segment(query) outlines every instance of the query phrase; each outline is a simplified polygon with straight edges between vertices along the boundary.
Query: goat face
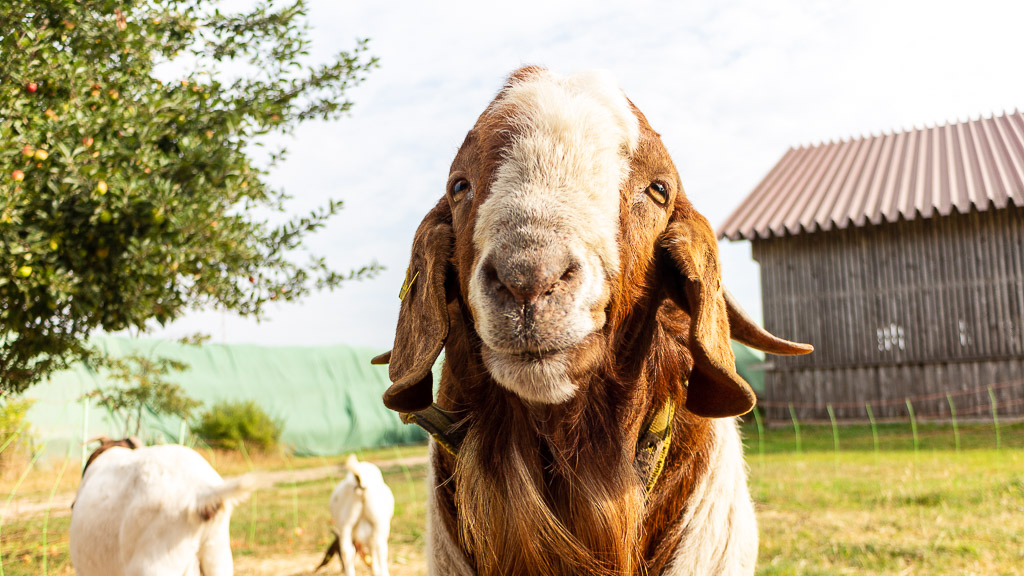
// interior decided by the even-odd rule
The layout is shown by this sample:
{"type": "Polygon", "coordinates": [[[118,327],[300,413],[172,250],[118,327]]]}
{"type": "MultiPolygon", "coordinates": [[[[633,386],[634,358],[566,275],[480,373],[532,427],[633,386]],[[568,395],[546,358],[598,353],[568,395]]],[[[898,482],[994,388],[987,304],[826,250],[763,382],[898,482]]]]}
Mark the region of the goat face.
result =
{"type": "Polygon", "coordinates": [[[456,226],[456,256],[467,276],[459,280],[483,345],[482,358],[495,381],[530,402],[559,403],[574,395],[571,367],[590,337],[599,333],[606,320],[610,281],[620,273],[619,235],[620,189],[629,173],[629,155],[637,146],[638,122],[627,101],[610,79],[594,74],[563,78],[535,72],[513,81],[478,121],[453,163],[447,196],[456,226]]]}
{"type": "Polygon", "coordinates": [[[615,345],[614,327],[639,311],[653,315],[667,297],[689,313],[688,333],[679,335],[691,350],[693,369],[687,406],[700,415],[720,416],[744,413],[753,406],[753,393],[735,371],[713,230],[685,199],[677,172],[660,139],[643,116],[606,75],[592,72],[563,77],[529,66],[515,72],[466,137],[452,165],[445,198],[426,216],[416,234],[390,370],[394,386],[384,395],[387,406],[411,412],[431,403],[430,366],[443,346],[449,329],[448,302],[462,298],[480,342],[480,357],[494,381],[529,403],[556,404],[574,397],[585,378],[615,345]]]}

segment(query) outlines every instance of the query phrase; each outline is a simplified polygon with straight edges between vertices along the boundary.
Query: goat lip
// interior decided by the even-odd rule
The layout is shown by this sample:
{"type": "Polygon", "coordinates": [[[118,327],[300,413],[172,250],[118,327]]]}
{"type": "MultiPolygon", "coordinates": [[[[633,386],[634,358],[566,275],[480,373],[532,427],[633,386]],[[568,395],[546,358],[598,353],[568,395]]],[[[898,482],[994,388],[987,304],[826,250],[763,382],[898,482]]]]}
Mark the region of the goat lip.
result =
{"type": "Polygon", "coordinates": [[[512,356],[519,360],[528,361],[541,361],[549,357],[559,354],[561,351],[525,351],[527,352],[515,353],[512,356]]]}
{"type": "Polygon", "coordinates": [[[494,349],[494,351],[501,355],[518,361],[533,362],[539,362],[562,354],[565,350],[552,348],[551,349],[535,350],[508,350],[494,349]]]}

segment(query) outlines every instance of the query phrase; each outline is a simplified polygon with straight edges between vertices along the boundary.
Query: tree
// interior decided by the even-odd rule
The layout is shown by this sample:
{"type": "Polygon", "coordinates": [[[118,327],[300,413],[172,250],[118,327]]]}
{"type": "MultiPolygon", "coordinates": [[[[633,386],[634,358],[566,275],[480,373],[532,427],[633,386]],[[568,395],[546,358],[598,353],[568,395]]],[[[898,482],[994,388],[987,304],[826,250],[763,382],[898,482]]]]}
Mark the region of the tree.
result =
{"type": "Polygon", "coordinates": [[[137,353],[118,358],[107,356],[100,362],[111,380],[124,385],[107,387],[90,392],[87,396],[94,399],[107,410],[110,415],[120,421],[123,427],[123,436],[133,435],[137,436],[141,433],[143,417],[147,412],[155,416],[175,416],[187,421],[201,403],[187,395],[183,389],[166,378],[170,373],[183,371],[188,368],[187,364],[170,358],[156,356],[152,357],[137,353]]]}
{"type": "Polygon", "coordinates": [[[214,307],[260,318],[269,300],[295,300],[316,289],[337,287],[345,280],[373,276],[378,270],[376,263],[345,273],[335,272],[319,257],[301,252],[301,242],[342,208],[336,200],[306,216],[273,226],[266,221],[268,211],[283,211],[288,195],[265,184],[267,173],[284,155],[285,149],[269,151],[263,166],[251,154],[271,133],[287,133],[306,120],[339,118],[353,106],[343,95],[377,65],[364,39],[321,66],[304,65],[309,44],[306,4],[301,0],[279,8],[272,0],[240,14],[222,14],[211,0],[4,0],[0,10],[0,393],[17,393],[69,362],[89,357],[87,337],[94,330],[144,329],[151,320],[163,324],[191,309],[214,307]],[[157,73],[171,62],[188,71],[170,81],[157,73]]]}

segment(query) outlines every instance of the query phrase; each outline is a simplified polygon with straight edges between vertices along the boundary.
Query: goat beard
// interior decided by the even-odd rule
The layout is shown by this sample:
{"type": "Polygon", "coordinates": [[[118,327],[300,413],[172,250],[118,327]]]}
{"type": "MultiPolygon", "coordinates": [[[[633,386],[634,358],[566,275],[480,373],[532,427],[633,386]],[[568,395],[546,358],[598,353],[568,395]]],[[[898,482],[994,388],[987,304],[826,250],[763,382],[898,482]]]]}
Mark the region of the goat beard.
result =
{"type": "Polygon", "coordinates": [[[632,450],[625,451],[619,439],[596,441],[587,434],[611,434],[612,427],[600,431],[588,426],[560,427],[573,437],[545,435],[523,405],[514,401],[479,420],[492,425],[469,431],[461,448],[454,475],[458,529],[463,551],[480,576],[515,575],[565,576],[575,574],[607,576],[637,573],[642,563],[640,545],[645,495],[633,467],[632,450]]]}

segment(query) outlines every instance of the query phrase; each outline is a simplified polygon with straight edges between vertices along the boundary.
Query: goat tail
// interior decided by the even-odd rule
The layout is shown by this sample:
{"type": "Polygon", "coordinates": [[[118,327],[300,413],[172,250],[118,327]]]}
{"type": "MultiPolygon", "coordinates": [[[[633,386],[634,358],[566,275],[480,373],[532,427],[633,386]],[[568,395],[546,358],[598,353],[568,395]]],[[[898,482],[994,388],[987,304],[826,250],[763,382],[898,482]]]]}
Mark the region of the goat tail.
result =
{"type": "MultiPolygon", "coordinates": [[[[336,535],[332,543],[328,548],[321,563],[319,565],[313,572],[317,572],[327,565],[334,555],[338,555],[341,559],[340,546],[340,537],[336,535]]],[[[344,569],[344,561],[342,557],[342,564],[344,569]]]]}
{"type": "Polygon", "coordinates": [[[208,521],[223,509],[229,509],[244,501],[256,490],[261,486],[252,475],[245,475],[224,481],[220,485],[211,487],[197,494],[194,510],[196,516],[201,521],[208,521]]]}
{"type": "Polygon", "coordinates": [[[356,482],[357,491],[363,489],[364,485],[358,465],[359,462],[354,454],[349,454],[345,462],[345,468],[353,475],[356,482]]]}

